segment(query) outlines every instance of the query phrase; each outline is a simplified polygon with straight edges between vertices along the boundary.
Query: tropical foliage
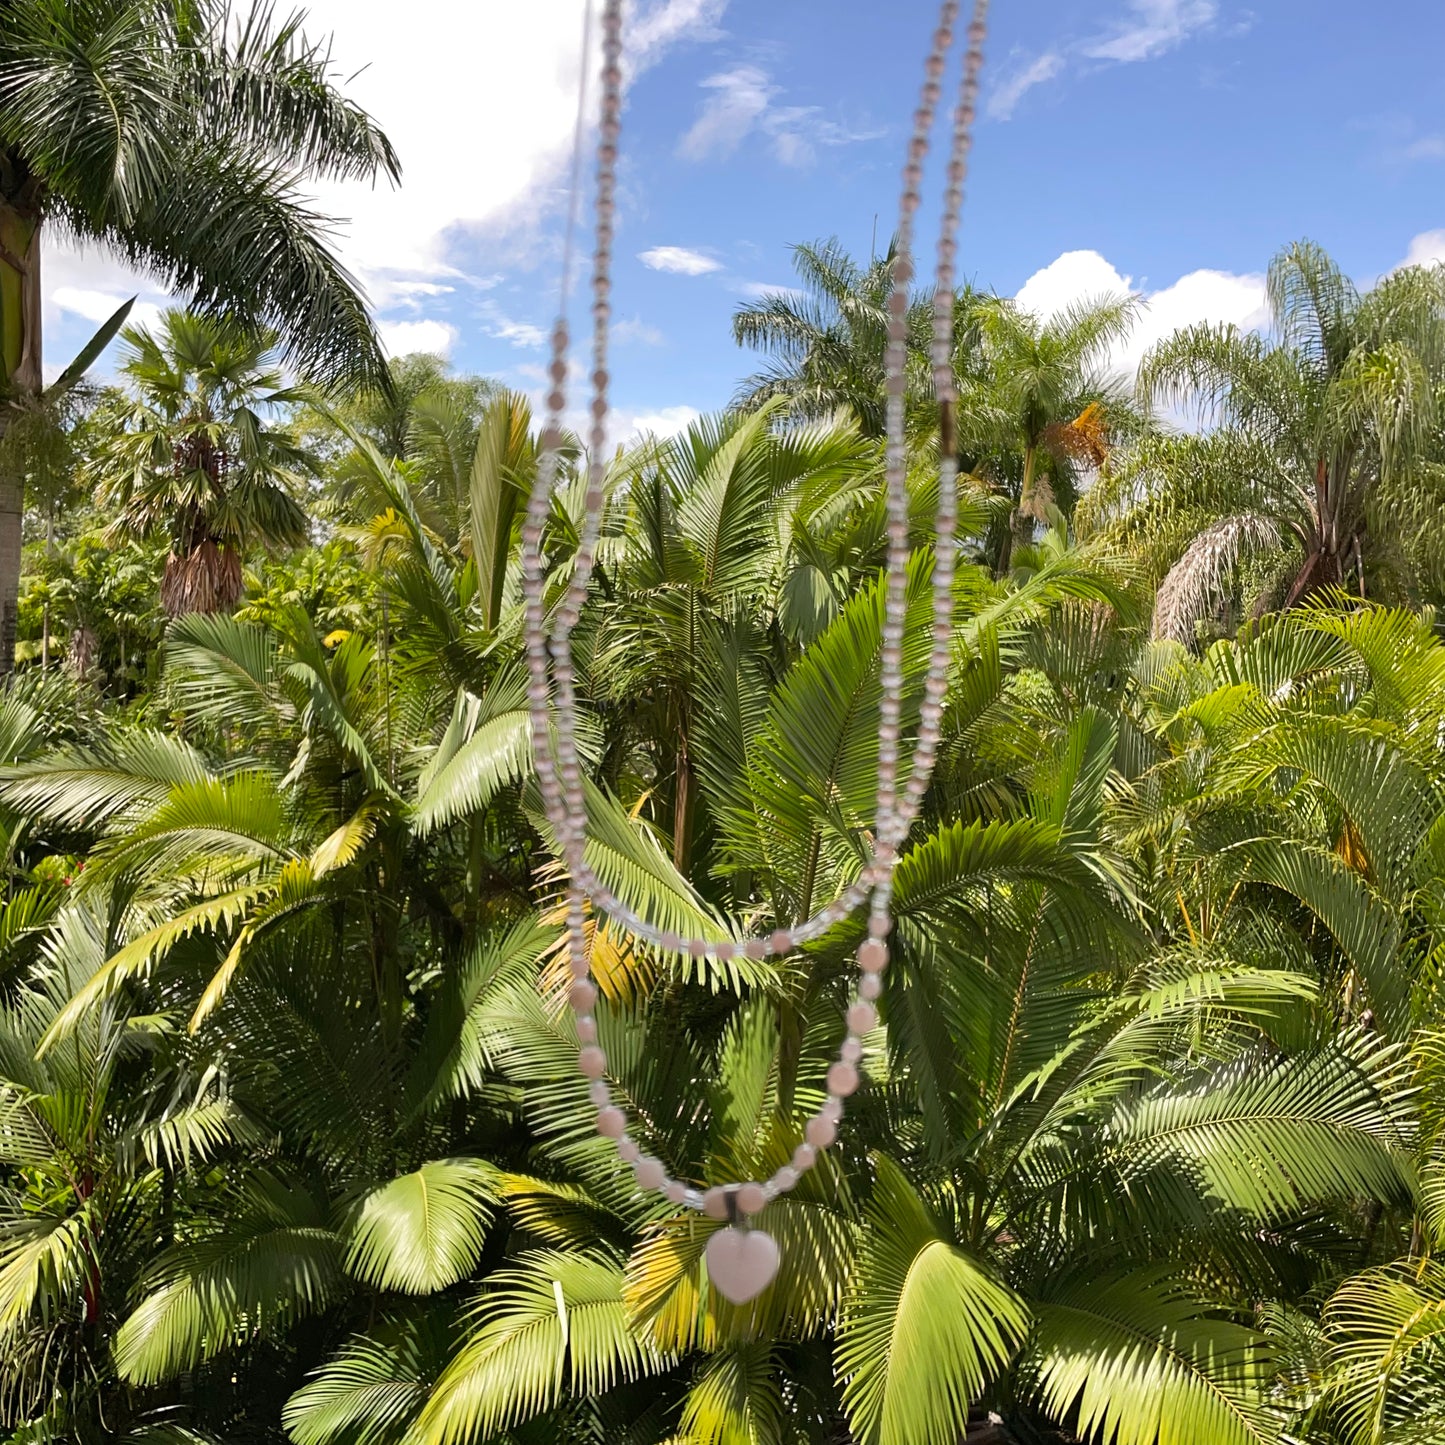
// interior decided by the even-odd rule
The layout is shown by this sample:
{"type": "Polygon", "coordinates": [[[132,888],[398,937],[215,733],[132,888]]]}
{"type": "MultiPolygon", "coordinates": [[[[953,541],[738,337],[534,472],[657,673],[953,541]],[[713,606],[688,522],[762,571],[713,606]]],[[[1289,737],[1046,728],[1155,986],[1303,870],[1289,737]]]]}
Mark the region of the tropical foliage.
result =
{"type": "MultiPolygon", "coordinates": [[[[956,298],[955,407],[941,415],[930,369],[931,300],[911,306],[906,417],[910,530],[901,729],[917,729],[930,650],[939,446],[957,447],[960,531],[940,760],[896,869],[887,990],[862,1056],[866,1080],[835,1149],[760,1218],[783,1249],[777,1282],[744,1308],[711,1287],[704,1250],[718,1224],[641,1193],[614,1144],[595,1133],[567,995],[560,860],[534,778],[517,547],[540,440],[527,398],[423,356],[381,367],[364,307],[278,185],[283,165],[336,175],[395,171],[386,141],[332,85],[325,53],[269,12],[20,0],[0,15],[0,191],[23,156],[37,185],[32,230],[7,241],[17,197],[0,196],[0,242],[18,257],[56,213],[195,293],[196,306],[123,333],[119,385],[87,391],[74,368],[12,428],[3,460],[32,498],[18,671],[0,699],[0,1440],[430,1445],[559,1440],[569,1445],[1417,1445],[1445,1429],[1445,647],[1437,623],[1445,290],[1439,270],[1404,269],[1361,296],[1317,247],[1289,247],[1270,271],[1274,335],[1195,329],[1147,356],[1135,397],[1113,365],[1136,306],[1106,297],[1045,318],[967,289],[956,298]],[[84,120],[96,86],[126,98],[122,166],[84,120]],[[1218,410],[1209,430],[1182,430],[1167,409],[1203,399],[1218,410]]],[[[802,290],[740,308],[734,334],[769,358],[728,410],[606,457],[598,561],[574,635],[590,863],[614,892],[666,931],[740,937],[804,917],[859,876],[873,831],[884,623],[883,354],[894,253],[860,266],[833,243],[797,250],[802,290]]],[[[668,952],[594,913],[585,922],[611,1093],[627,1106],[637,1146],[693,1182],[765,1177],[792,1155],[846,1027],[856,919],[783,958],[668,952]]],[[[582,532],[588,458],[566,437],[541,546],[550,603],[565,592],[582,532]]],[[[21,358],[0,265],[0,342],[21,358]]]]}
{"type": "Polygon", "coordinates": [[[1445,268],[1399,268],[1363,296],[1321,248],[1306,241],[1283,249],[1269,268],[1268,291],[1274,339],[1228,326],[1186,328],[1154,349],[1139,374],[1145,398],[1193,407],[1220,424],[1205,432],[1161,433],[1131,451],[1090,499],[1088,511],[1095,528],[1129,538],[1157,564],[1176,561],[1159,586],[1154,634],[1194,642],[1196,627],[1242,590],[1244,607],[1255,614],[1349,582],[1362,598],[1372,575],[1387,596],[1438,595],[1442,581],[1442,458],[1437,400],[1445,355],[1445,268]]]}

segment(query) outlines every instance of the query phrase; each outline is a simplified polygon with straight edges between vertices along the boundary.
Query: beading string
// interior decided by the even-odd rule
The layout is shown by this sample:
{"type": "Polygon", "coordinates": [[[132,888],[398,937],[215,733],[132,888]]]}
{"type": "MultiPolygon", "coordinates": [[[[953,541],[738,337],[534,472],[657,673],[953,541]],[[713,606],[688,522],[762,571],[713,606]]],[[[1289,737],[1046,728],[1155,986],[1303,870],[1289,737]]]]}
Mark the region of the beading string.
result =
{"type": "Polygon", "coordinates": [[[942,2],[903,171],[885,354],[885,489],[888,538],[880,667],[879,759],[874,846],[857,879],[834,900],[801,922],[752,938],[685,937],[642,918],[599,879],[585,859],[586,797],[576,744],[575,674],[570,643],[591,580],[604,505],[611,269],[622,95],[622,0],[604,0],[596,178],[596,230],[591,281],[593,327],[590,420],[583,521],[570,576],[555,604],[550,637],[540,547],[558,468],[566,405],[569,335],[564,313],[552,328],[546,415],[536,473],[522,532],[522,568],[529,703],[539,788],[567,870],[567,944],[581,1071],[588,1079],[599,1132],[617,1140],[618,1155],[634,1168],[637,1184],[720,1220],[755,1214],[797,1181],[835,1139],[847,1097],[857,1090],[863,1037],[876,1026],[889,931],[893,865],[929,784],[936,757],[950,660],[957,504],[957,468],[952,421],[956,398],[952,362],[956,241],[976,106],[988,0],[976,0],[968,31],[940,225],[932,316],[931,373],[940,413],[939,491],[932,586],[932,642],[910,775],[901,797],[897,786],[903,691],[902,669],[910,546],[904,416],[913,237],[926,156],[958,17],[959,0],[942,2]],[[669,1176],[660,1160],[642,1155],[608,1089],[594,1011],[598,997],[584,931],[587,902],[663,951],[728,960],[740,953],[754,959],[787,953],[845,919],[868,898],[868,935],[857,949],[859,984],[846,1016],[847,1034],[827,1077],[828,1094],[789,1162],[766,1181],[716,1185],[703,1192],[669,1176]]]}

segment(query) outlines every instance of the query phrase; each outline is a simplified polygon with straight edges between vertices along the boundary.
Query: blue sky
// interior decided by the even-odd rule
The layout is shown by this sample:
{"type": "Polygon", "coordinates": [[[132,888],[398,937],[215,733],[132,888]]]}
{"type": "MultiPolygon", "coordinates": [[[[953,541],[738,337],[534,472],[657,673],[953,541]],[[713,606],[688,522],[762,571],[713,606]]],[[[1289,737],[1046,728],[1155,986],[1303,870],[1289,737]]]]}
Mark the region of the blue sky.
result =
{"type": "MultiPolygon", "coordinates": [[[[1445,259],[1445,6],[1438,0],[1395,0],[1371,6],[1307,0],[996,0],[962,237],[963,272],[1045,311],[1079,294],[1130,287],[1151,301],[1122,365],[1173,325],[1204,318],[1259,324],[1263,268],[1280,244],[1307,234],[1364,282],[1407,259],[1445,259]]],[[[729,339],[733,308],[763,288],[791,282],[790,244],[834,235],[866,258],[875,221],[881,245],[894,224],[898,170],[935,6],[931,0],[643,0],[632,16],[616,292],[615,431],[675,427],[695,412],[724,404],[753,361],[729,339]]],[[[398,31],[395,6],[374,0],[313,0],[313,27],[332,30],[339,68],[359,73],[350,86],[396,139],[407,175],[400,193],[325,188],[317,203],[347,220],[338,243],[371,292],[389,345],[447,350],[455,364],[537,391],[544,332],[555,310],[562,190],[578,63],[582,0],[412,0],[412,25],[398,31]]],[[[49,360],[63,362],[128,284],[154,305],[165,298],[99,257],[58,254],[49,269],[49,360]]]]}

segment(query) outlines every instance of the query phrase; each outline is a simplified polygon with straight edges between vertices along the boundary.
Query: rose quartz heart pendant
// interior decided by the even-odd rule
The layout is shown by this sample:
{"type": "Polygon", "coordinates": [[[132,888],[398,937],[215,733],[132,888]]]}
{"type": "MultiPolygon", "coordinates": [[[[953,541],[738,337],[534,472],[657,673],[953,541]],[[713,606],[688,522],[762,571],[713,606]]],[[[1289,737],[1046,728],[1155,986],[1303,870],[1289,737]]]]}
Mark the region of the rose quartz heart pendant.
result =
{"type": "Polygon", "coordinates": [[[780,1256],[777,1242],[765,1231],[730,1227],[715,1232],[709,1240],[706,1249],[706,1261],[710,1282],[732,1303],[740,1305],[752,1300],[771,1283],[779,1268],[780,1256]]]}

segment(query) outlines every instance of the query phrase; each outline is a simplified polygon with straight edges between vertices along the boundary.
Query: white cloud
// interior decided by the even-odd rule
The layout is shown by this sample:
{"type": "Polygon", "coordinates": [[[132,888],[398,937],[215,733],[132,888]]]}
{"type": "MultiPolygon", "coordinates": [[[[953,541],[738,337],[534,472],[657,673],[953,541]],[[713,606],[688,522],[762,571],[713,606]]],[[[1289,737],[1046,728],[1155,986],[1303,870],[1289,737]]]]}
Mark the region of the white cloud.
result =
{"type": "MultiPolygon", "coordinates": [[[[1152,60],[1169,52],[1194,35],[1213,26],[1220,10],[1216,0],[1128,0],[1127,14],[1118,18],[1107,30],[1082,41],[1073,41],[1056,47],[1006,73],[989,95],[985,111],[992,120],[1007,121],[1027,92],[1060,76],[1079,60],[1120,64],[1152,60]]],[[[1247,32],[1249,21],[1231,28],[1228,33],[1237,37],[1247,32]]]]}
{"type": "MultiPolygon", "coordinates": [[[[476,4],[474,0],[426,0],[424,23],[397,25],[395,6],[380,0],[310,0],[305,29],[313,39],[332,35],[335,70],[349,96],[371,112],[398,150],[405,178],[400,192],[387,184],[327,183],[314,188],[319,210],[339,218],[334,241],[347,265],[360,277],[376,309],[415,308],[463,283],[475,290],[495,285],[498,277],[466,275],[458,242],[477,235],[489,240],[537,226],[555,210],[575,125],[584,0],[526,0],[526,4],[476,4]],[[506,144],[484,144],[486,136],[505,136],[506,144]]],[[[92,251],[47,244],[43,275],[49,361],[68,363],[71,329],[55,334],[68,314],[55,298],[61,291],[90,291],[120,300],[137,293],[148,306],[164,305],[169,298],[155,283],[92,251]]],[[[729,0],[638,0],[629,19],[625,73],[634,79],[683,41],[712,39],[729,0]]],[[[425,322],[428,345],[441,339],[443,322],[425,322]]],[[[390,323],[390,336],[405,335],[401,323],[390,323]]]]}
{"type": "Polygon", "coordinates": [[[661,346],[665,339],[660,329],[644,322],[638,317],[623,319],[611,327],[611,339],[618,344],[636,343],[651,346],[661,346]]]}
{"type": "Polygon", "coordinates": [[[1405,257],[1398,266],[1445,264],[1445,228],[1421,233],[1412,238],[1405,257]]]}
{"type": "Polygon", "coordinates": [[[683,158],[696,161],[712,157],[724,158],[733,153],[767,110],[772,99],[778,92],[765,72],[754,66],[741,66],[732,70],[712,75],[700,83],[711,92],[695,122],[679,141],[677,151],[683,158]]]}
{"type": "Polygon", "coordinates": [[[630,17],[626,37],[628,67],[635,73],[650,66],[673,44],[687,40],[713,40],[719,38],[718,24],[729,0],[670,0],[670,3],[655,4],[647,13],[630,17]]]}
{"type": "Polygon", "coordinates": [[[1027,64],[1015,70],[1005,78],[991,91],[986,107],[987,114],[994,120],[1009,120],[1020,101],[1029,90],[1054,78],[1064,69],[1065,61],[1059,53],[1050,51],[1037,57],[1027,64]]]}
{"type": "Polygon", "coordinates": [[[1076,250],[1063,253],[1052,263],[1031,275],[1014,297],[1022,308],[1034,312],[1045,320],[1050,319],[1076,300],[1129,293],[1132,289],[1131,278],[1122,275],[1099,252],[1092,250],[1076,250]]]}
{"type": "Polygon", "coordinates": [[[819,146],[838,146],[879,137],[884,132],[874,129],[856,129],[825,117],[819,106],[778,106],[772,102],[782,92],[766,71],[751,63],[711,75],[699,83],[709,93],[694,124],[684,134],[676,147],[679,156],[692,161],[731,156],[747,136],[756,130],[770,139],[774,157],[782,164],[795,167],[812,164],[819,146]]]}
{"type": "Polygon", "coordinates": [[[1401,158],[1407,161],[1424,161],[1445,160],[1445,135],[1431,135],[1418,138],[1404,147],[1401,158]]]}
{"type": "Polygon", "coordinates": [[[457,328],[447,323],[430,319],[410,321],[380,321],[378,328],[383,346],[390,356],[400,356],[421,351],[448,356],[457,338],[457,328]]]}
{"type": "Polygon", "coordinates": [[[42,320],[45,367],[57,372],[70,362],[92,332],[129,298],[136,297],[129,321],[152,326],[171,298],[153,281],[93,248],[79,249],[66,244],[49,244],[44,248],[42,268],[42,320]]]}
{"type": "Polygon", "coordinates": [[[639,259],[651,269],[676,274],[699,276],[723,269],[721,262],[701,252],[682,247],[665,245],[654,247],[639,253],[639,259]]]}
{"type": "Polygon", "coordinates": [[[493,327],[490,332],[494,338],[509,341],[515,346],[527,348],[538,348],[547,343],[548,332],[543,328],[530,324],[502,318],[493,327]]]}
{"type": "MultiPolygon", "coordinates": [[[[76,315],[98,325],[108,320],[128,298],[122,294],[71,286],[61,286],[52,291],[49,300],[58,310],[76,315]]],[[[135,299],[127,318],[127,323],[152,327],[159,319],[162,309],[156,303],[135,299]]]]}
{"type": "Polygon", "coordinates": [[[1174,48],[1195,33],[1211,24],[1218,14],[1217,0],[1130,0],[1130,18],[1117,22],[1110,32],[1084,45],[1081,52],[1088,58],[1110,60],[1125,63],[1152,59],[1174,48]]]}
{"type": "MultiPolygon", "coordinates": [[[[1140,291],[1140,313],[1129,336],[1112,350],[1108,365],[1131,376],[1148,348],[1183,327],[1200,323],[1231,323],[1246,329],[1260,328],[1269,323],[1264,275],[1253,273],[1240,274],[1201,268],[1160,289],[1140,291]]],[[[1030,277],[1015,296],[1019,305],[1047,320],[1075,302],[1135,293],[1131,278],[1122,274],[1096,250],[1078,250],[1065,253],[1030,277]]]]}
{"type": "Polygon", "coordinates": [[[613,409],[608,420],[609,444],[624,443],[650,435],[665,438],[681,432],[698,419],[700,412],[688,405],[676,405],[645,411],[632,411],[613,409]]]}
{"type": "MultiPolygon", "coordinates": [[[[534,226],[557,204],[550,190],[564,175],[575,123],[585,0],[529,0],[524,4],[476,4],[474,0],[427,0],[423,22],[398,25],[396,7],[381,0],[310,0],[306,28],[310,36],[333,32],[337,74],[347,77],[346,92],[376,118],[396,146],[404,170],[400,195],[387,185],[329,184],[319,188],[321,208],[346,219],[337,232],[343,255],[380,299],[389,283],[458,278],[457,243],[469,235],[492,238],[534,226]],[[505,137],[505,144],[485,144],[487,137],[505,137]]],[[[728,0],[653,0],[631,18],[627,71],[634,78],[681,41],[711,36],[728,0]]]]}

